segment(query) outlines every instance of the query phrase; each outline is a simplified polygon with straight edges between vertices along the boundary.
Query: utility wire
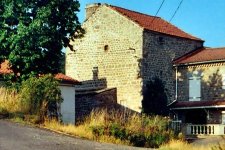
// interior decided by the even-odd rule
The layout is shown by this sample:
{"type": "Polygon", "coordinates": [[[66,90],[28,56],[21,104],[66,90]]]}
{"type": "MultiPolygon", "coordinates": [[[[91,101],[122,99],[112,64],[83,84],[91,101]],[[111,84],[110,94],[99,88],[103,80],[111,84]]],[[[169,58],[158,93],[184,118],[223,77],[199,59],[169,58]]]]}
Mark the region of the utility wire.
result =
{"type": "Polygon", "coordinates": [[[181,5],[183,1],[184,0],[181,0],[179,4],[172,17],[170,18],[169,23],[170,23],[175,16],[181,5]]]}
{"type": "Polygon", "coordinates": [[[165,1],[166,0],[163,0],[161,4],[154,17],[151,22],[152,23],[153,23],[155,19],[163,5],[165,1]]]}

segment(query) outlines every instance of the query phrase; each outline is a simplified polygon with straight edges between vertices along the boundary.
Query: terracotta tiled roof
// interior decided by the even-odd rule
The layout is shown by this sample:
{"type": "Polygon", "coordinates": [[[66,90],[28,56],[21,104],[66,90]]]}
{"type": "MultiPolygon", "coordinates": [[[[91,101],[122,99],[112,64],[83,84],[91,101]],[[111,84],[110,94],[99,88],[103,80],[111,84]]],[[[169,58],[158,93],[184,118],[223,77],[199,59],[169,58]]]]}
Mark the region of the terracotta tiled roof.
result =
{"type": "Polygon", "coordinates": [[[190,39],[200,41],[204,41],[199,38],[193,36],[185,32],[168,22],[164,20],[159,17],[152,16],[129,10],[119,7],[109,5],[109,7],[123,15],[127,17],[138,24],[142,27],[147,30],[158,32],[169,35],[190,39]]]}
{"type": "Polygon", "coordinates": [[[80,82],[64,74],[60,73],[59,73],[55,75],[55,79],[60,80],[60,81],[68,83],[79,84],[80,82]]]}
{"type": "Polygon", "coordinates": [[[179,101],[175,103],[170,107],[174,108],[178,108],[177,109],[181,108],[185,109],[186,108],[194,108],[207,107],[211,107],[215,106],[213,107],[224,106],[225,108],[225,100],[213,100],[209,101],[179,101]]]}
{"type": "MultiPolygon", "coordinates": [[[[59,73],[54,76],[55,78],[56,79],[61,81],[61,82],[73,84],[79,84],[80,82],[70,77],[65,75],[66,74],[59,73]]],[[[9,69],[9,62],[6,60],[0,64],[0,74],[8,74],[12,73],[12,70],[9,69]]]]}
{"type": "Polygon", "coordinates": [[[224,60],[225,62],[225,47],[223,48],[201,48],[185,55],[173,61],[174,64],[183,64],[198,63],[212,61],[224,60]]]}
{"type": "Polygon", "coordinates": [[[0,64],[0,74],[8,74],[13,72],[11,71],[13,70],[9,69],[9,62],[6,60],[0,64]]]}

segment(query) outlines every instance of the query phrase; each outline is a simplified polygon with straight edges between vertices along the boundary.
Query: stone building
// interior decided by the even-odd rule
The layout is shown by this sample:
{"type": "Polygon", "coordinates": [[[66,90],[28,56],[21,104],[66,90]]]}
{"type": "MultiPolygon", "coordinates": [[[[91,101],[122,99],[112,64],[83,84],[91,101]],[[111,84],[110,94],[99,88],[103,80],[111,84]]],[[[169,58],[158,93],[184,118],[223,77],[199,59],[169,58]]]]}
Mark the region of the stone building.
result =
{"type": "Polygon", "coordinates": [[[177,99],[170,106],[172,111],[176,116],[177,120],[181,120],[181,122],[187,124],[187,123],[192,125],[187,125],[187,134],[214,134],[221,135],[225,134],[225,48],[200,48],[181,57],[173,61],[176,72],[176,91],[177,99]]]}
{"type": "Polygon", "coordinates": [[[159,17],[152,16],[118,7],[105,4],[91,4],[86,7],[86,19],[82,25],[86,32],[83,38],[70,42],[73,46],[72,50],[68,48],[66,51],[66,75],[70,76],[82,82],[82,85],[76,87],[78,92],[87,91],[102,90],[110,88],[116,88],[117,99],[117,103],[136,111],[141,112],[142,91],[147,81],[148,81],[155,77],[159,77],[165,84],[165,88],[167,89],[168,103],[172,102],[175,98],[174,76],[172,62],[175,58],[179,57],[195,49],[203,47],[204,41],[185,32],[159,17]]]}

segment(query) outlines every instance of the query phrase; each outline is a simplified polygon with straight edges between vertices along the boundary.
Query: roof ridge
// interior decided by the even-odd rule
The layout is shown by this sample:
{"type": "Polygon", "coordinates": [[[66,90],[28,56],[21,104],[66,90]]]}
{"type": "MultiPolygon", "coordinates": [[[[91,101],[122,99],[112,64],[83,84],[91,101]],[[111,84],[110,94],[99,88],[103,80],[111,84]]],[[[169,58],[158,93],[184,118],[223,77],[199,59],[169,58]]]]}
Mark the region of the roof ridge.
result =
{"type": "Polygon", "coordinates": [[[211,50],[220,49],[225,49],[225,47],[218,47],[214,48],[210,47],[205,48],[208,49],[213,49],[211,50]]]}
{"type": "Polygon", "coordinates": [[[125,8],[113,5],[109,4],[106,4],[106,6],[115,7],[126,10],[136,13],[147,16],[151,17],[160,18],[162,17],[150,15],[145,13],[143,13],[136,11],[125,8]]]}
{"type": "Polygon", "coordinates": [[[132,21],[137,23],[143,28],[147,30],[148,30],[172,36],[188,39],[198,41],[204,42],[205,41],[191,34],[184,31],[166,20],[160,17],[147,14],[135,11],[120,7],[107,4],[102,4],[109,7],[107,8],[110,8],[116,11],[122,15],[127,17],[132,21]],[[152,21],[155,20],[154,22],[152,21]]]}

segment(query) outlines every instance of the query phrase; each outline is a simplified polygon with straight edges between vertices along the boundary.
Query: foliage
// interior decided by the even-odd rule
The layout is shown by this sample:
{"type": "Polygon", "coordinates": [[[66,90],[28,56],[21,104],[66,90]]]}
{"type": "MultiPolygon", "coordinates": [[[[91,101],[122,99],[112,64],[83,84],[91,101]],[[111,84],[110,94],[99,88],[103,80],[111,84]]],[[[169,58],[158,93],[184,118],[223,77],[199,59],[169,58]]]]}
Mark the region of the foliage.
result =
{"type": "Polygon", "coordinates": [[[13,113],[20,112],[22,111],[23,107],[20,101],[19,100],[19,95],[16,91],[12,89],[9,89],[2,87],[0,89],[0,113],[1,115],[5,115],[8,116],[8,115],[13,113]]]}
{"type": "Polygon", "coordinates": [[[179,140],[172,140],[168,143],[163,145],[158,149],[161,150],[225,150],[225,142],[223,142],[215,144],[210,144],[208,143],[204,145],[198,145],[190,144],[185,141],[179,140]]]}
{"type": "Polygon", "coordinates": [[[146,87],[144,87],[142,92],[143,96],[142,105],[143,109],[143,113],[150,115],[153,114],[160,115],[164,115],[164,116],[168,115],[167,100],[166,90],[162,81],[158,78],[154,78],[153,80],[148,82],[146,85],[146,87]]]}
{"type": "Polygon", "coordinates": [[[84,32],[79,22],[76,14],[79,10],[80,3],[77,0],[17,0],[1,0],[0,4],[0,63],[5,59],[9,60],[11,69],[13,70],[13,73],[9,75],[11,80],[17,80],[18,78],[24,80],[32,76],[37,76],[38,74],[57,73],[60,71],[60,67],[62,55],[61,51],[63,47],[71,47],[69,41],[81,36],[84,32]]]}
{"type": "Polygon", "coordinates": [[[152,117],[140,115],[135,113],[131,114],[123,114],[126,112],[120,112],[115,110],[111,111],[103,110],[97,110],[93,111],[89,118],[87,118],[85,123],[90,125],[92,133],[96,139],[101,139],[101,136],[106,136],[113,137],[122,141],[128,142],[131,145],[143,147],[158,147],[164,143],[168,142],[171,139],[173,139],[174,135],[172,131],[169,130],[167,126],[168,124],[168,120],[169,119],[158,116],[152,116],[152,117]],[[123,116],[126,115],[126,117],[123,116]]]}
{"type": "MultiPolygon", "coordinates": [[[[58,114],[57,107],[57,103],[58,103],[62,102],[61,93],[59,88],[58,87],[58,81],[55,80],[53,76],[49,75],[45,75],[45,76],[37,78],[36,77],[32,77],[23,82],[22,83],[20,91],[20,98],[25,108],[25,114],[30,115],[36,115],[39,117],[39,121],[40,121],[43,122],[45,117],[50,114],[52,117],[52,115],[57,117],[57,112],[58,114]]],[[[35,120],[35,117],[31,117],[32,119],[30,120],[35,120]]],[[[34,121],[34,122],[38,122],[38,121],[34,121]]],[[[37,117],[36,120],[38,120],[37,117]]]]}

